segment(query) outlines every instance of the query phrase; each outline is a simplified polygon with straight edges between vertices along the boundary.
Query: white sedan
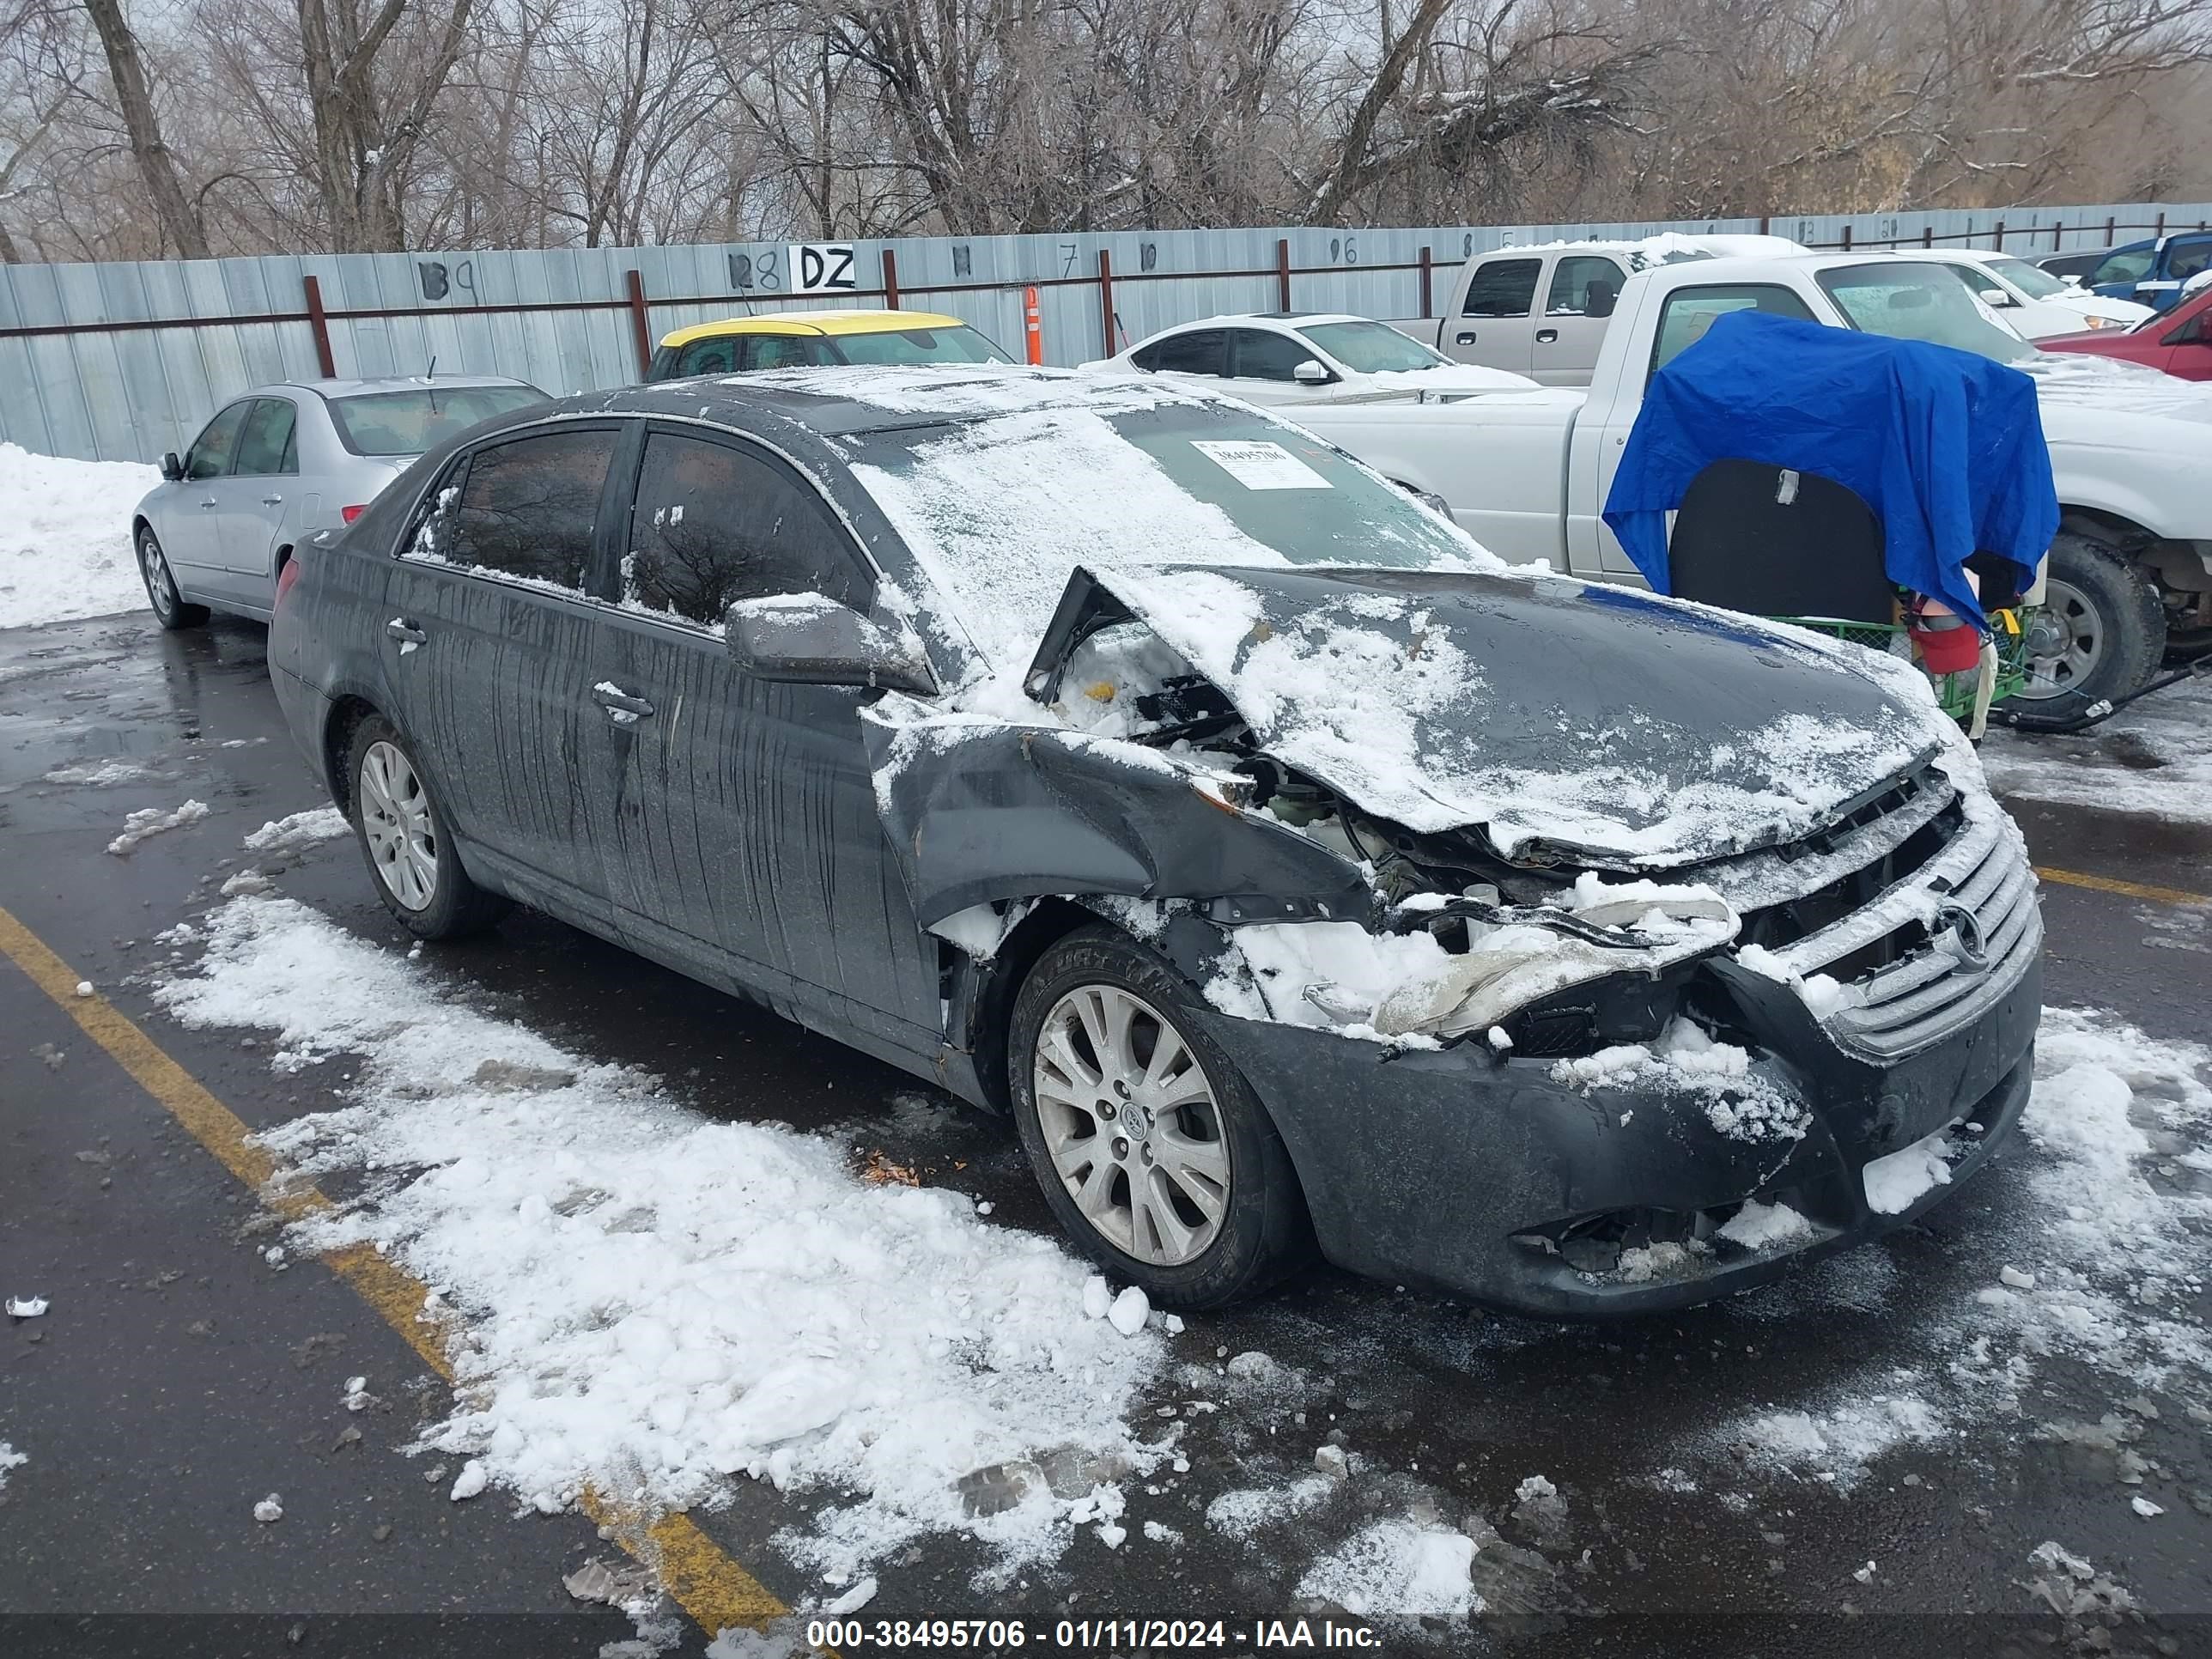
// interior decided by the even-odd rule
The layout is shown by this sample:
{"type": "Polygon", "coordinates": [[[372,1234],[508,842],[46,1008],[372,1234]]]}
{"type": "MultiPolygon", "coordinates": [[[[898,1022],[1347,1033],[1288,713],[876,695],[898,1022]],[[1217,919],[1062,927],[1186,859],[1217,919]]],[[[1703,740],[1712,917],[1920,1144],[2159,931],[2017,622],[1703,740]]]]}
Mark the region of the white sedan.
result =
{"type": "Polygon", "coordinates": [[[1212,387],[1257,404],[1276,405],[1430,397],[1446,398],[1492,392],[1537,390],[1537,382],[1511,372],[1455,362],[1382,322],[1347,314],[1279,313],[1219,316],[1176,325],[1152,335],[1114,357],[1085,364],[1085,369],[1131,369],[1212,387]]]}
{"type": "Polygon", "coordinates": [[[2018,256],[1983,250],[1905,250],[1913,259],[1942,261],[1964,267],[1984,301],[2019,332],[2031,340],[2090,330],[2128,327],[2153,314],[2152,308],[2133,301],[2105,297],[2070,283],[2018,256]]]}

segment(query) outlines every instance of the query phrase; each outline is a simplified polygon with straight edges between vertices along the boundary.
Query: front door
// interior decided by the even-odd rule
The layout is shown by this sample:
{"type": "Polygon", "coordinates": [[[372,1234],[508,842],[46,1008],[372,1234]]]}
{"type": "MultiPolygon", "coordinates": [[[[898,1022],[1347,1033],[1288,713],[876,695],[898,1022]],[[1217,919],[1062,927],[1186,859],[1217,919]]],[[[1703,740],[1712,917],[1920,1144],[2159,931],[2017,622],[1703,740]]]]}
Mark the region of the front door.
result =
{"type": "Polygon", "coordinates": [[[438,480],[427,514],[392,569],[381,647],[399,720],[460,834],[520,896],[603,921],[611,912],[586,782],[605,714],[592,698],[594,632],[609,609],[601,598],[607,577],[593,558],[595,522],[624,433],[613,424],[557,426],[499,438],[462,456],[438,480]]]}
{"type": "Polygon", "coordinates": [[[265,612],[273,606],[274,550],[296,519],[298,473],[295,407],[289,399],[273,397],[256,400],[243,428],[231,474],[216,486],[217,549],[226,591],[233,599],[265,612]]]}
{"type": "Polygon", "coordinates": [[[183,477],[176,489],[177,507],[158,528],[162,550],[179,585],[197,594],[228,594],[228,582],[220,548],[221,489],[230,475],[244,427],[254,406],[254,399],[242,399],[222,410],[201,432],[183,459],[183,477]]]}
{"type": "Polygon", "coordinates": [[[1447,319],[1439,337],[1445,354],[1462,362],[1526,374],[1531,368],[1534,323],[1531,315],[1546,256],[1486,258],[1471,272],[1458,318],[1447,319]]]}
{"type": "Polygon", "coordinates": [[[726,608],[737,600],[791,592],[818,592],[866,612],[874,599],[873,571],[817,492],[774,457],[725,435],[672,426],[648,429],[630,511],[619,529],[623,604],[604,626],[594,692],[610,703],[612,775],[592,787],[620,925],[650,954],[718,964],[741,985],[908,1053],[934,1054],[941,1025],[936,946],[920,930],[884,839],[859,726],[860,708],[876,694],[854,689],[759,683],[735,667],[719,633],[726,608]]]}

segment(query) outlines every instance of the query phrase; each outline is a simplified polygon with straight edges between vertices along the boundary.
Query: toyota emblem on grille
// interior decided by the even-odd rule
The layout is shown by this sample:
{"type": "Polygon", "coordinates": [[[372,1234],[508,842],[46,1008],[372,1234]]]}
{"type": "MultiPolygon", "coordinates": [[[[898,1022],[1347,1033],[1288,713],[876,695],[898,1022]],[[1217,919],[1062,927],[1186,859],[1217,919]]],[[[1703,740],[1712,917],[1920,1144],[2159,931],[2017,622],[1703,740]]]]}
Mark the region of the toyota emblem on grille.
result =
{"type": "Polygon", "coordinates": [[[1955,902],[1946,902],[1937,910],[1935,932],[1939,939],[1948,935],[1948,948],[1962,967],[1975,973],[1987,969],[1989,960],[1978,919],[1972,911],[1955,902]]]}

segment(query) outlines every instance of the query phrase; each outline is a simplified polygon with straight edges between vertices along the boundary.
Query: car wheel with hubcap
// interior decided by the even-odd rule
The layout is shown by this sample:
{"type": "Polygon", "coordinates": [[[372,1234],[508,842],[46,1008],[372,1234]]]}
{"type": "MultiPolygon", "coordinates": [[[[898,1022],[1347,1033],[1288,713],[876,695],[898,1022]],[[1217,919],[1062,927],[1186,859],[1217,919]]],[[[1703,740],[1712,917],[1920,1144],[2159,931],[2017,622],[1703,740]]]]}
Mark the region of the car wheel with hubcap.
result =
{"type": "Polygon", "coordinates": [[[1157,955],[1102,923],[1080,928],[1045,950],[1016,997],[1009,1047],[1009,1079],[1018,1133],[1053,1211],[1088,1255],[1162,1305],[1201,1309],[1261,1291],[1311,1255],[1310,1229],[1294,1169],[1267,1113],[1231,1059],[1202,1030],[1181,978],[1157,955]]]}
{"type": "Polygon", "coordinates": [[[2065,530],[2053,538],[2043,605],[2028,623],[2028,683],[2015,698],[2027,720],[2064,720],[2082,713],[2097,702],[2122,696],[2148,681],[2160,662],[2166,641],[2166,618],[2155,586],[2112,546],[2079,531],[2065,530]]]}
{"type": "Polygon", "coordinates": [[[380,716],[370,716],[356,728],[350,745],[348,772],[350,809],[356,836],[385,904],[409,931],[428,940],[449,938],[479,930],[499,919],[508,902],[479,887],[462,867],[447,823],[414,757],[395,727],[380,716]]]}
{"type": "Polygon", "coordinates": [[[150,528],[141,528],[137,539],[137,556],[143,580],[155,619],[165,630],[179,631],[206,623],[210,614],[207,607],[183,600],[158,539],[150,528]]]}

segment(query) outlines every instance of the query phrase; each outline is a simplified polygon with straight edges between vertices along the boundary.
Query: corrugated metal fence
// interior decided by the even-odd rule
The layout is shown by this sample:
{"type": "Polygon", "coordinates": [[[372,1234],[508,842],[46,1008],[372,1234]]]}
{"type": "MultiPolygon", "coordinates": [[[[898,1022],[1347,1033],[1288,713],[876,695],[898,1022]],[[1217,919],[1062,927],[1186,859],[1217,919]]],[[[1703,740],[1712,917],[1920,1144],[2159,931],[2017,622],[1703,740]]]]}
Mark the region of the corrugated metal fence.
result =
{"type": "Polygon", "coordinates": [[[149,460],[185,445],[216,405],[256,383],[313,376],[466,372],[512,374],[561,393],[634,381],[651,343],[670,329],[720,316],[794,306],[891,304],[958,314],[1020,355],[1024,287],[1039,288],[1045,361],[1067,365],[1101,356],[1162,326],[1202,315],[1291,306],[1397,319],[1427,314],[1460,259],[1503,246],[1592,236],[1632,239],[1661,232],[1771,232],[1816,247],[1997,246],[2025,254],[2129,240],[2212,222],[2212,204],[2141,203],[2077,207],[1686,222],[1358,229],[1267,228],[905,240],[853,244],[850,264],[788,244],[225,258],[192,262],[0,266],[0,438],[41,453],[89,459],[149,460]]]}

